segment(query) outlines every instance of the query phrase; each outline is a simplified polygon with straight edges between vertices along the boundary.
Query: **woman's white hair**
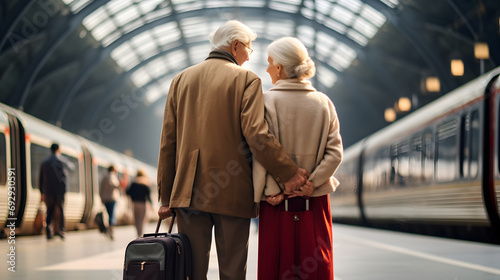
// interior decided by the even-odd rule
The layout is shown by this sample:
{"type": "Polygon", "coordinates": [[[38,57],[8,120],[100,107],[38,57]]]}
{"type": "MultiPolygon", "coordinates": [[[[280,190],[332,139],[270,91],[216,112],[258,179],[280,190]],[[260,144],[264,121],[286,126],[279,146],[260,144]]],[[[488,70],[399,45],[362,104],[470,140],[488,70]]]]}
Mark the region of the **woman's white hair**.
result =
{"type": "Polygon", "coordinates": [[[234,40],[237,40],[245,44],[246,44],[256,39],[257,36],[255,32],[246,25],[236,20],[230,20],[225,23],[216,30],[209,35],[210,42],[213,49],[217,49],[230,46],[234,40]]]}
{"type": "Polygon", "coordinates": [[[314,76],[316,71],[315,64],[311,59],[306,48],[299,39],[292,37],[283,37],[272,42],[267,48],[268,54],[273,60],[273,65],[281,64],[287,76],[291,78],[307,79],[314,76]]]}

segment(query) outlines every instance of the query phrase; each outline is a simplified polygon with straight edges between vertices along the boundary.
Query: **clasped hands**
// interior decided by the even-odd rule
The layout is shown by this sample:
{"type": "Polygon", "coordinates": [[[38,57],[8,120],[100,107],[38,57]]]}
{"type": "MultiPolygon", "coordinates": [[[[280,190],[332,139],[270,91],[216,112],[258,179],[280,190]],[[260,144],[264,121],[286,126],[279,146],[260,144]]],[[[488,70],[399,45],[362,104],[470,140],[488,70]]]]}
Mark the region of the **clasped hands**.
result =
{"type": "Polygon", "coordinates": [[[305,169],[299,168],[296,174],[288,181],[284,184],[285,188],[284,192],[266,197],[266,202],[274,206],[280,204],[284,200],[284,196],[288,195],[289,198],[301,196],[299,197],[307,197],[311,196],[314,190],[314,185],[308,179],[310,175],[305,169]]]}

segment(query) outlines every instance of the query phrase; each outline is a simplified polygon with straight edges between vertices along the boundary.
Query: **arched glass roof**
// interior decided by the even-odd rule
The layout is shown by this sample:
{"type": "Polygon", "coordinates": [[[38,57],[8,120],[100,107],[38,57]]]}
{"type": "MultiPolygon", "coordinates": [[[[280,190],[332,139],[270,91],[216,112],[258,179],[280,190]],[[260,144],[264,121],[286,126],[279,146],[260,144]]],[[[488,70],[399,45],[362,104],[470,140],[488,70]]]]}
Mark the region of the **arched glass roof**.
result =
{"type": "MultiPolygon", "coordinates": [[[[318,75],[315,82],[320,83],[322,88],[331,88],[337,79],[337,74],[348,68],[360,51],[387,21],[386,16],[361,0],[315,1],[289,0],[251,1],[197,1],[175,0],[170,1],[156,0],[135,1],[131,0],[113,0],[98,8],[83,19],[83,25],[94,38],[105,48],[141,27],[150,24],[151,28],[129,37],[126,41],[113,48],[111,56],[125,73],[130,71],[131,80],[139,88],[148,87],[148,102],[154,102],[168,91],[169,84],[173,76],[181,70],[204,60],[211,49],[207,35],[233,16],[226,8],[240,8],[241,20],[257,32],[258,38],[252,47],[255,51],[250,61],[243,65],[263,77],[264,87],[270,88],[270,82],[265,72],[267,61],[266,47],[271,41],[284,36],[296,36],[305,44],[318,67],[318,75]],[[297,22],[297,16],[303,19],[297,22]],[[318,24],[323,28],[317,29],[318,24]]],[[[78,13],[93,1],[85,0],[64,0],[73,13],[78,13]]],[[[397,7],[398,0],[385,0],[380,2],[391,8],[397,7]]]]}

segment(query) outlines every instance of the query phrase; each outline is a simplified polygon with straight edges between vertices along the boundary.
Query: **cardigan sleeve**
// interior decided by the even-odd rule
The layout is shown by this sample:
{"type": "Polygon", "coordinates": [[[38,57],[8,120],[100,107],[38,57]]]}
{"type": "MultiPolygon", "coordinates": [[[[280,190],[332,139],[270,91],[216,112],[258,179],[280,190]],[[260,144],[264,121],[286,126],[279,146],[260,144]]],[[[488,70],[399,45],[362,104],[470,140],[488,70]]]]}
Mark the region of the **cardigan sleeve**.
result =
{"type": "Polygon", "coordinates": [[[256,79],[250,82],[243,95],[241,109],[241,126],[243,134],[248,144],[253,155],[265,168],[274,179],[280,182],[286,182],[295,175],[298,169],[296,165],[288,156],[286,152],[275,137],[268,131],[268,125],[264,117],[264,100],[262,92],[261,83],[260,79],[256,79]]]}
{"type": "Polygon", "coordinates": [[[332,179],[334,188],[338,186],[339,184],[338,180],[333,177],[333,175],[341,163],[343,155],[343,146],[340,131],[340,127],[338,117],[333,103],[327,98],[329,111],[329,129],[323,158],[313,171],[309,179],[314,185],[316,187],[323,185],[328,180],[332,179]]]}

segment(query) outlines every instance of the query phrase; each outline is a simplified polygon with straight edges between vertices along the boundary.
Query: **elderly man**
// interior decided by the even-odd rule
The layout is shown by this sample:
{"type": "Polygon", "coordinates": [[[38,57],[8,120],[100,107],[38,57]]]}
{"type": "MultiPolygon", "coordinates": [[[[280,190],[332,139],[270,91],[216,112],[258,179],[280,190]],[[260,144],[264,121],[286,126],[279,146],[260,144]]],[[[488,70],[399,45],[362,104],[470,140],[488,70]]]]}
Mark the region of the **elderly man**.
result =
{"type": "Polygon", "coordinates": [[[278,183],[284,183],[287,192],[296,190],[307,181],[307,172],[295,165],[278,142],[268,131],[268,126],[264,118],[264,106],[261,82],[258,76],[240,66],[248,60],[252,51],[251,44],[257,35],[249,27],[237,21],[227,21],[210,37],[213,50],[205,61],[183,71],[174,78],[170,86],[164,114],[158,168],[158,188],[161,205],[158,214],[161,219],[171,216],[171,209],[175,207],[179,232],[186,234],[191,241],[193,256],[193,280],[206,279],[208,268],[213,226],[214,228],[218,257],[220,279],[245,279],[250,219],[257,215],[257,206],[253,201],[253,194],[251,162],[252,154],[258,159],[278,183]]]}

